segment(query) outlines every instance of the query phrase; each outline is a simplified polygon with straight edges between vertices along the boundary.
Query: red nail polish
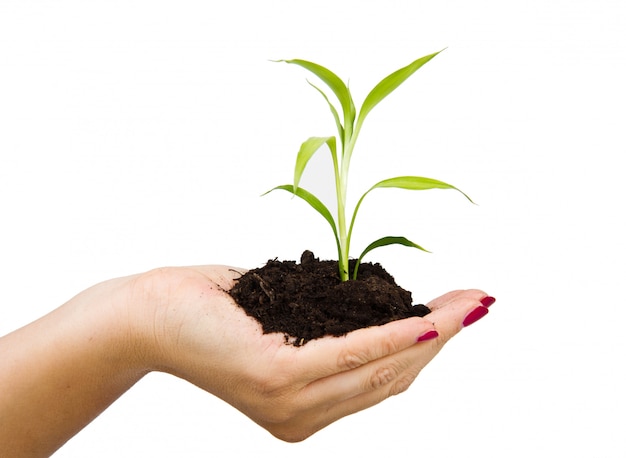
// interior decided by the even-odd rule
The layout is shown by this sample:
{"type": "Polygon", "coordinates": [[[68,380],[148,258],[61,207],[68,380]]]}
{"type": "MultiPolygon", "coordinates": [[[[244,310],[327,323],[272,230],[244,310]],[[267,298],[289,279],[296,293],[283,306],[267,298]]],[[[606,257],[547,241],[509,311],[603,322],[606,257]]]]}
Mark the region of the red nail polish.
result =
{"type": "Polygon", "coordinates": [[[423,334],[417,338],[416,342],[421,342],[433,339],[439,336],[438,332],[435,330],[430,330],[423,334]]]}
{"type": "Polygon", "coordinates": [[[485,307],[489,307],[495,303],[496,301],[495,297],[487,296],[480,300],[480,303],[485,307]]]}
{"type": "Polygon", "coordinates": [[[466,327],[474,323],[483,317],[488,313],[488,308],[483,306],[478,306],[469,313],[467,314],[462,323],[464,327],[466,327]]]}

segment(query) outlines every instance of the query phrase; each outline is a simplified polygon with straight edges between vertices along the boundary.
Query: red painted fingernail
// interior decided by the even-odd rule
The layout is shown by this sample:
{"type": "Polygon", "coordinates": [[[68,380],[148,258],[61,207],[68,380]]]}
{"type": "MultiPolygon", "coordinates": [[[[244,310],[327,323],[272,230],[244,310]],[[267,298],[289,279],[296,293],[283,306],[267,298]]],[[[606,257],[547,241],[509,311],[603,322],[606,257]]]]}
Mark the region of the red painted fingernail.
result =
{"type": "Polygon", "coordinates": [[[495,303],[496,301],[495,297],[487,296],[480,300],[481,304],[485,307],[489,307],[495,303]]]}
{"type": "Polygon", "coordinates": [[[488,308],[484,306],[478,306],[469,313],[466,316],[463,321],[462,326],[466,327],[474,323],[483,317],[488,313],[488,308]]]}
{"type": "Polygon", "coordinates": [[[435,330],[430,330],[418,337],[416,341],[421,342],[433,339],[439,336],[438,332],[435,330]]]}

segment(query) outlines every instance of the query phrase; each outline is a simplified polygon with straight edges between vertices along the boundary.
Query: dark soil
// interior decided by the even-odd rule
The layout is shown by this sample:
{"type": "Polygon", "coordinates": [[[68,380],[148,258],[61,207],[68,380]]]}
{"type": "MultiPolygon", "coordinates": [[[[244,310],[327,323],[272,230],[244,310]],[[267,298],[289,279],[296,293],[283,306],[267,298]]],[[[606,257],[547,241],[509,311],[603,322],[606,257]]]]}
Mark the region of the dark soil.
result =
{"type": "MultiPolygon", "coordinates": [[[[269,260],[265,266],[248,271],[237,282],[230,292],[235,301],[251,316],[258,320],[265,333],[279,332],[285,334],[285,342],[300,346],[311,340],[325,336],[340,336],[356,329],[383,324],[396,320],[414,316],[426,316],[431,310],[422,304],[412,305],[411,293],[398,286],[392,276],[385,271],[380,264],[362,263],[359,268],[358,279],[342,282],[339,277],[337,261],[320,261],[309,251],[304,251],[300,262],[269,260]]],[[[355,265],[351,260],[350,269],[355,265]]]]}

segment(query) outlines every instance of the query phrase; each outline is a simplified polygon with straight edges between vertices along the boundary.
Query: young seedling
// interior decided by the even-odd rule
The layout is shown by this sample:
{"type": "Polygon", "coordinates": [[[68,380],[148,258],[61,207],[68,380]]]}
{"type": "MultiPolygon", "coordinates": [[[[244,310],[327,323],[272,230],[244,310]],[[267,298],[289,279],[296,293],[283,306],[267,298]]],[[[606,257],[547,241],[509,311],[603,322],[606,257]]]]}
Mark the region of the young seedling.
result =
{"type": "Polygon", "coordinates": [[[419,69],[442,51],[420,58],[389,75],[377,84],[366,97],[359,111],[357,111],[349,88],[338,76],[323,66],[308,61],[296,59],[279,61],[300,66],[317,76],[335,95],[340,105],[343,122],[337,110],[323,90],[309,82],[322,96],[328,104],[337,128],[340,145],[339,153],[336,136],[312,137],[303,142],[297,155],[293,183],[275,187],[266,193],[279,189],[290,192],[306,201],[325,218],[331,227],[337,244],[339,272],[342,281],[357,278],[358,268],[364,256],[372,250],[379,247],[396,244],[412,247],[425,251],[422,247],[404,237],[396,236],[387,236],[376,240],[366,247],[357,259],[351,276],[349,270],[349,254],[351,238],[357,214],[365,196],[375,189],[384,188],[398,188],[412,190],[443,189],[453,189],[459,191],[471,202],[470,198],[456,187],[438,180],[416,176],[400,176],[383,180],[375,184],[360,197],[352,213],[349,224],[346,215],[346,206],[348,175],[351,160],[355,145],[365,119],[374,107],[419,69]],[[307,164],[311,158],[323,145],[327,145],[332,157],[337,205],[337,222],[328,208],[315,196],[298,185],[307,164]]]}

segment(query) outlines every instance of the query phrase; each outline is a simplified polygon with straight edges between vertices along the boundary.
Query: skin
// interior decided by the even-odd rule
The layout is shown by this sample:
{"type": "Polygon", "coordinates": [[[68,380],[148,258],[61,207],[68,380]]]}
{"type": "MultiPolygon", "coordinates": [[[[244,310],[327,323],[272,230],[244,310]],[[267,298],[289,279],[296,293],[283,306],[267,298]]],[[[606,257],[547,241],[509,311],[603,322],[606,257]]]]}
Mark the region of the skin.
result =
{"type": "Polygon", "coordinates": [[[0,456],[42,457],[51,455],[151,370],[166,372],[186,380],[226,401],[278,438],[292,442],[303,440],[336,420],[374,405],[406,390],[423,368],[439,351],[448,340],[462,329],[464,318],[479,307],[486,294],[479,290],[453,291],[429,303],[433,312],[425,318],[411,318],[352,332],[344,337],[318,339],[300,347],[285,345],[281,334],[262,334],[258,323],[241,311],[226,292],[242,271],[224,266],[200,266],[158,269],[141,274],[107,281],[87,289],[44,317],[0,339],[0,456]],[[418,338],[436,329],[438,337],[417,343],[418,338]]]}

